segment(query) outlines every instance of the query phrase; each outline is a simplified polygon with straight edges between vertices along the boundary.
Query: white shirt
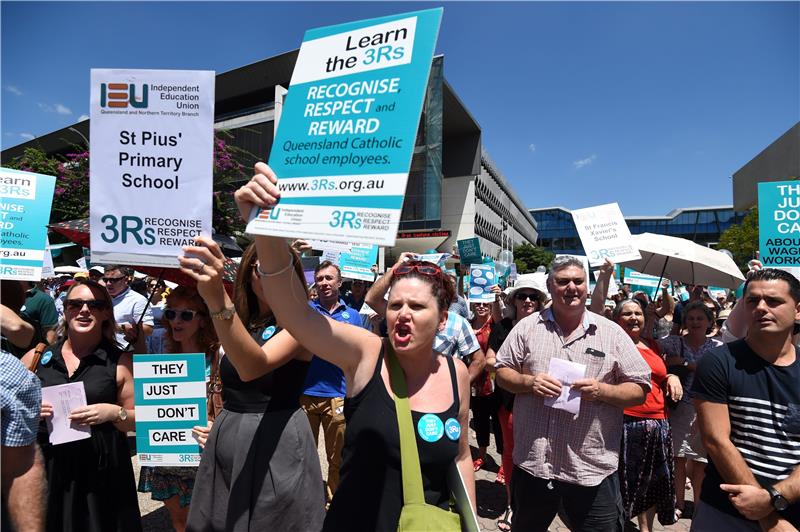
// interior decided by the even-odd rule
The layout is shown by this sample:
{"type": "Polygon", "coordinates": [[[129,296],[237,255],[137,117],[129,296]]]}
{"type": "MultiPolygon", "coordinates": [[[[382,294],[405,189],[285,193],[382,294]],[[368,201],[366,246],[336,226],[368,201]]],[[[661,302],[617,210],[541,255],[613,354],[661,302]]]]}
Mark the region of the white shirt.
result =
{"type": "MultiPolygon", "coordinates": [[[[136,325],[147,303],[147,299],[143,296],[129,288],[112,299],[115,319],[118,325],[126,324],[136,325]]],[[[150,306],[148,306],[142,321],[143,325],[153,326],[154,322],[152,311],[150,306]]],[[[118,344],[123,348],[128,344],[122,333],[117,332],[116,336],[118,344]]]]}

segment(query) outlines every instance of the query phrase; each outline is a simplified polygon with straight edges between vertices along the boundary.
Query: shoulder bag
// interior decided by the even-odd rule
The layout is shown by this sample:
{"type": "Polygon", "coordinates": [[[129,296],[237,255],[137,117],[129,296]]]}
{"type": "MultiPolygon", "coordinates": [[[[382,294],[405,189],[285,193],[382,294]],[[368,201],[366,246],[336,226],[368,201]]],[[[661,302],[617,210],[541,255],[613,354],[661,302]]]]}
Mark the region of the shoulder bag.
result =
{"type": "Polygon", "coordinates": [[[434,531],[461,532],[460,516],[456,513],[425,503],[419,456],[409,403],[405,377],[390,343],[386,341],[391,385],[395,395],[394,399],[400,437],[400,447],[403,490],[403,504],[398,525],[397,532],[415,532],[434,531]]]}

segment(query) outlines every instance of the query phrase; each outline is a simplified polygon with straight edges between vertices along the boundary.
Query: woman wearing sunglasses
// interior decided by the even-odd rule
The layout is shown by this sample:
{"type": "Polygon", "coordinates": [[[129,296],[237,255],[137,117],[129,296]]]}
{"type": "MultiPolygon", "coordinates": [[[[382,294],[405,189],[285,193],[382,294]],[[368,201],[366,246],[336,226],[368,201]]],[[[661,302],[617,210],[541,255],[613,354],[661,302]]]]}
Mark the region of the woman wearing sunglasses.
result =
{"type": "MultiPolygon", "coordinates": [[[[533,274],[519,276],[514,287],[509,290],[506,299],[505,313],[507,317],[493,326],[488,342],[488,348],[486,356],[487,367],[494,367],[496,359],[496,354],[512,329],[520,320],[542,310],[547,300],[547,292],[544,283],[539,281],[533,274]]],[[[498,415],[502,432],[503,443],[502,452],[502,469],[505,474],[505,481],[507,500],[506,510],[497,522],[498,529],[502,531],[510,531],[512,513],[510,488],[513,469],[513,461],[512,457],[514,445],[513,434],[513,414],[514,394],[496,386],[495,393],[499,404],[498,415]]]]}
{"type": "MultiPolygon", "coordinates": [[[[474,509],[474,478],[468,440],[469,375],[462,361],[436,354],[432,348],[436,331],[444,326],[448,308],[455,294],[453,285],[435,264],[413,261],[394,266],[386,314],[389,338],[385,340],[365,329],[334,321],[309,308],[302,282],[291,272],[296,261],[284,239],[258,236],[255,241],[260,263],[257,272],[265,292],[279,322],[312,353],[340,367],[345,375],[347,390],[344,411],[347,422],[340,482],[325,519],[323,530],[396,530],[403,502],[399,436],[396,413],[386,360],[394,352],[407,382],[410,409],[416,431],[423,486],[427,503],[447,508],[450,496],[446,481],[447,470],[455,461],[464,480],[474,509]],[[450,429],[445,436],[444,424],[450,429]]],[[[274,205],[279,196],[276,177],[265,163],[257,163],[255,177],[234,195],[245,220],[254,205],[265,207],[274,205]]],[[[184,259],[183,267],[203,268],[200,259],[184,259]]]]}
{"type": "MultiPolygon", "coordinates": [[[[168,295],[161,322],[165,330],[164,344],[166,353],[204,353],[206,357],[206,375],[209,382],[208,393],[212,395],[219,355],[219,342],[204,302],[195,289],[179,285],[168,295]]],[[[140,473],[138,491],[145,493],[150,493],[153,500],[163,501],[168,510],[173,528],[178,532],[185,531],[197,467],[154,467],[142,466],[140,473]]],[[[201,446],[205,444],[210,428],[210,423],[194,427],[193,432],[201,446]]],[[[209,421],[213,421],[213,412],[209,411],[209,421]]]]}
{"type": "MultiPolygon", "coordinates": [[[[136,489],[126,432],[134,430],[134,397],[131,355],[120,351],[115,338],[116,325],[110,297],[106,289],[95,281],[77,279],[66,294],[63,339],[45,349],[34,369],[44,387],[81,382],[85,391],[87,406],[75,408],[68,414],[72,423],[90,428],[91,438],[55,445],[49,443],[47,420],[53,416],[54,406],[46,401],[42,405],[39,441],[45,461],[48,483],[46,530],[51,531],[141,531],[141,526],[136,489]]],[[[36,354],[31,350],[22,360],[28,368],[35,362],[36,354]]]]}
{"type": "MultiPolygon", "coordinates": [[[[195,246],[186,248],[187,255],[202,257],[203,261],[181,257],[182,270],[198,282],[198,289],[212,319],[223,349],[219,365],[223,406],[214,423],[199,465],[187,527],[191,531],[305,530],[312,531],[321,529],[325,511],[325,499],[319,459],[307,416],[300,408],[300,398],[311,356],[276,320],[257,275],[258,262],[254,244],[244,251],[234,286],[232,301],[222,284],[224,256],[216,243],[209,238],[198,237],[195,246]]],[[[293,254],[295,266],[292,271],[300,296],[307,306],[304,275],[298,256],[293,254]]]]}

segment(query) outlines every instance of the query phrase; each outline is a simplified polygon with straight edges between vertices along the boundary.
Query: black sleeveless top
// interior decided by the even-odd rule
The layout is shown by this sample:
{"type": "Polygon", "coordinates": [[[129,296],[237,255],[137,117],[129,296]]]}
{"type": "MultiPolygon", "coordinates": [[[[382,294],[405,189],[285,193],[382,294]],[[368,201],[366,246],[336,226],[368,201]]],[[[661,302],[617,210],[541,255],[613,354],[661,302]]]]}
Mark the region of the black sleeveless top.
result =
{"type": "MultiPolygon", "coordinates": [[[[299,408],[299,398],[302,392],[309,363],[293,359],[282,366],[256,379],[246,382],[242,380],[227,356],[222,356],[219,370],[222,383],[223,406],[228,411],[242,413],[262,413],[268,411],[299,408]]],[[[265,324],[251,330],[251,334],[260,346],[276,335],[282,329],[276,325],[274,318],[270,318],[265,324]]]]}
{"type": "MultiPolygon", "coordinates": [[[[385,386],[381,376],[384,352],[382,347],[372,379],[358,395],[345,399],[344,410],[346,426],[340,482],[326,517],[323,531],[396,531],[403,502],[399,433],[394,401],[385,386]]],[[[458,438],[452,440],[445,434],[433,442],[425,441],[419,434],[418,423],[425,414],[411,410],[419,455],[426,503],[448,508],[450,493],[446,480],[448,469],[458,455],[458,438]]],[[[445,357],[449,368],[454,401],[446,411],[434,414],[444,423],[451,418],[457,420],[460,404],[454,363],[451,357],[445,357]]]]}

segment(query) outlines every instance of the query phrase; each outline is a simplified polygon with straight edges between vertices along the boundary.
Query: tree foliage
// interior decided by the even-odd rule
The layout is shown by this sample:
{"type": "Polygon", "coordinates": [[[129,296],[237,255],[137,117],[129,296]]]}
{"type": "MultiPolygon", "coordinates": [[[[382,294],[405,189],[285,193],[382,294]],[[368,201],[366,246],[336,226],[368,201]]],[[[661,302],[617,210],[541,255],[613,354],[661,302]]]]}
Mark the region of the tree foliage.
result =
{"type": "Polygon", "coordinates": [[[549,266],[555,255],[539,247],[526,243],[515,247],[513,251],[514,253],[514,260],[519,274],[535,272],[539,265],[549,266]]]}
{"type": "MultiPolygon", "coordinates": [[[[89,151],[76,145],[71,153],[61,156],[51,156],[37,148],[26,148],[22,156],[8,162],[7,167],[57,177],[50,223],[55,223],[89,217],[89,151]]],[[[245,228],[233,199],[233,191],[250,178],[239,160],[249,154],[227,142],[233,136],[227,131],[215,131],[214,145],[213,192],[213,214],[212,225],[216,232],[229,235],[239,235],[245,228]]]]}
{"type": "Polygon", "coordinates": [[[747,271],[747,262],[756,257],[756,252],[759,248],[758,208],[754,207],[744,218],[740,225],[733,225],[723,232],[717,246],[718,249],[727,249],[733,254],[735,262],[743,272],[747,271]]]}

